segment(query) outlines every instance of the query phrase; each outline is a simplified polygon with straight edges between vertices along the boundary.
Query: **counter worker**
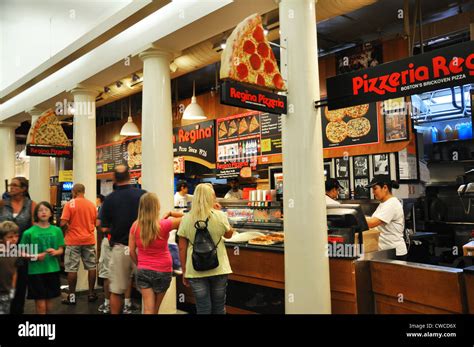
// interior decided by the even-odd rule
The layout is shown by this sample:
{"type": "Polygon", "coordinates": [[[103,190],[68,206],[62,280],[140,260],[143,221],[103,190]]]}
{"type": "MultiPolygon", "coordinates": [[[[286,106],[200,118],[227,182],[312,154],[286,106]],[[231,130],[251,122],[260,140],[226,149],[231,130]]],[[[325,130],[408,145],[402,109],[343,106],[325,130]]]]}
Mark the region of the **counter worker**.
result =
{"type": "Polygon", "coordinates": [[[396,181],[392,181],[388,175],[376,175],[367,187],[372,189],[374,196],[380,203],[376,210],[371,217],[366,217],[369,228],[377,228],[380,232],[378,247],[379,250],[396,249],[396,256],[398,260],[406,260],[407,248],[404,239],[404,214],[402,204],[397,198],[392,195],[392,189],[398,189],[399,185],[396,181]]]}
{"type": "Polygon", "coordinates": [[[326,205],[340,205],[340,202],[336,201],[337,198],[338,200],[339,195],[339,191],[342,187],[338,181],[338,180],[331,178],[327,178],[327,179],[325,183],[326,196],[325,194],[326,201],[326,205]]]}
{"type": "Polygon", "coordinates": [[[238,178],[232,178],[231,180],[230,178],[229,184],[231,188],[227,193],[224,198],[224,199],[241,200],[243,195],[243,191],[239,189],[239,182],[238,178]]]}
{"type": "Polygon", "coordinates": [[[174,206],[180,208],[185,208],[187,207],[189,202],[192,202],[192,195],[188,195],[188,184],[184,181],[179,181],[177,185],[177,191],[175,195],[174,196],[174,206]]]}

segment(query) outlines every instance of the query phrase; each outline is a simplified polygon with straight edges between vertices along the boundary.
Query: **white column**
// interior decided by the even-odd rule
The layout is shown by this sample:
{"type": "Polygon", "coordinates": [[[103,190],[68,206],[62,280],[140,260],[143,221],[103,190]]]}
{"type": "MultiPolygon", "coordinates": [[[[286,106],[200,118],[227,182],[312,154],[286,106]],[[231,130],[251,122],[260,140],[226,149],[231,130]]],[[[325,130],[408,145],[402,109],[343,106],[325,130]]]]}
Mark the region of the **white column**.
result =
{"type": "MultiPolygon", "coordinates": [[[[144,62],[143,77],[142,125],[142,176],[143,188],[150,192],[156,193],[160,199],[161,211],[165,212],[173,209],[174,170],[173,168],[172,119],[171,87],[169,66],[172,56],[170,52],[154,48],[141,53],[140,57],[144,62]]],[[[160,308],[160,313],[176,313],[176,286],[174,277],[171,285],[160,308]]]]}
{"type": "MultiPolygon", "coordinates": [[[[31,156],[29,163],[29,189],[30,195],[32,200],[37,202],[46,201],[50,202],[50,157],[41,157],[31,156]]],[[[32,116],[31,127],[33,127],[40,115],[45,111],[37,108],[33,108],[27,112],[32,116]]]]}
{"type": "Polygon", "coordinates": [[[74,97],[74,107],[75,111],[74,115],[73,138],[73,171],[74,183],[80,183],[84,185],[86,189],[85,197],[94,203],[96,200],[96,112],[95,99],[98,94],[98,90],[93,88],[89,88],[79,85],[71,91],[74,97]]]}
{"type": "Polygon", "coordinates": [[[331,312],[329,273],[329,261],[326,255],[327,233],[322,141],[321,118],[320,110],[314,109],[314,101],[320,98],[316,29],[315,0],[281,0],[279,10],[281,36],[281,61],[283,78],[287,80],[289,113],[283,116],[282,128],[283,136],[284,207],[285,211],[284,225],[285,237],[285,313],[303,314],[308,313],[322,314],[331,312]]]}
{"type": "MultiPolygon", "coordinates": [[[[79,85],[71,91],[74,98],[74,114],[73,137],[73,173],[74,183],[80,183],[84,185],[86,190],[85,197],[89,200],[95,203],[96,199],[96,110],[95,99],[98,94],[98,89],[79,85]]],[[[83,291],[88,289],[88,274],[81,265],[78,274],[78,278],[76,291],[83,291]]]]}
{"type": "Polygon", "coordinates": [[[0,168],[0,194],[3,194],[5,192],[5,188],[4,183],[6,178],[10,182],[15,175],[15,145],[16,147],[15,129],[21,124],[10,122],[0,122],[0,147],[1,151],[0,168]]]}

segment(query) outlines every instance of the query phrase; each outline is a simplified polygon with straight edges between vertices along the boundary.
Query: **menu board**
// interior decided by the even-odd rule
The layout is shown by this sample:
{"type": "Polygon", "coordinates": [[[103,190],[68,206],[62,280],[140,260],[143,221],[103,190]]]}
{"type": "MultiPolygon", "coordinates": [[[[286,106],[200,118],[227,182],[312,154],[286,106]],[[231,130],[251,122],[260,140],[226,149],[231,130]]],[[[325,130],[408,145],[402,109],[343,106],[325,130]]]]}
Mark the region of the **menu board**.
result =
{"type": "Polygon", "coordinates": [[[251,112],[235,115],[217,120],[217,129],[218,133],[217,148],[217,177],[221,178],[242,177],[250,177],[253,169],[255,170],[260,158],[267,158],[272,155],[281,155],[282,151],[282,141],[281,132],[282,128],[281,115],[265,113],[251,112]]]}
{"type": "Polygon", "coordinates": [[[282,154],[282,126],[281,115],[271,114],[260,114],[261,130],[261,155],[267,155],[282,154]]]}
{"type": "Polygon", "coordinates": [[[341,147],[365,144],[379,143],[377,103],[372,103],[329,111],[327,107],[324,108],[322,118],[323,142],[323,147],[328,148],[341,147]]]}
{"type": "Polygon", "coordinates": [[[252,170],[256,167],[257,159],[260,154],[261,140],[260,127],[260,114],[257,112],[249,112],[243,114],[235,115],[217,120],[218,137],[217,146],[217,177],[222,178],[227,178],[240,176],[243,177],[250,177],[252,170]]]}
{"type": "Polygon", "coordinates": [[[141,170],[142,158],[142,142],[140,137],[136,137],[134,138],[130,138],[122,142],[115,143],[101,146],[98,146],[96,150],[97,170],[97,174],[109,173],[114,171],[115,167],[119,165],[124,165],[128,166],[130,171],[136,171],[141,170]]]}

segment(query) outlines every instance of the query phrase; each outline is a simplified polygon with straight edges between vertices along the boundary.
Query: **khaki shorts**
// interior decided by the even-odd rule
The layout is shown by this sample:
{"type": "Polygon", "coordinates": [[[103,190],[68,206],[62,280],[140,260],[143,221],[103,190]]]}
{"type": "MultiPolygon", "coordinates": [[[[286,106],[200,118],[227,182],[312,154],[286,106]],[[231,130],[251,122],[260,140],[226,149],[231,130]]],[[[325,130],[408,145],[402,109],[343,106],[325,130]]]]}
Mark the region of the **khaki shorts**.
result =
{"type": "Polygon", "coordinates": [[[96,254],[95,245],[82,245],[80,246],[66,246],[65,255],[65,259],[64,263],[65,267],[65,272],[78,272],[81,258],[84,265],[85,270],[96,270],[96,254]]]}
{"type": "Polygon", "coordinates": [[[101,246],[101,252],[99,260],[99,273],[98,277],[105,279],[109,279],[110,277],[110,262],[112,250],[112,246],[111,248],[108,238],[104,238],[102,241],[101,246]]]}
{"type": "Polygon", "coordinates": [[[109,270],[110,276],[109,278],[110,282],[110,292],[116,294],[124,294],[130,284],[130,280],[135,270],[135,265],[132,260],[129,254],[129,250],[127,246],[121,245],[113,245],[112,251],[109,270]]]}

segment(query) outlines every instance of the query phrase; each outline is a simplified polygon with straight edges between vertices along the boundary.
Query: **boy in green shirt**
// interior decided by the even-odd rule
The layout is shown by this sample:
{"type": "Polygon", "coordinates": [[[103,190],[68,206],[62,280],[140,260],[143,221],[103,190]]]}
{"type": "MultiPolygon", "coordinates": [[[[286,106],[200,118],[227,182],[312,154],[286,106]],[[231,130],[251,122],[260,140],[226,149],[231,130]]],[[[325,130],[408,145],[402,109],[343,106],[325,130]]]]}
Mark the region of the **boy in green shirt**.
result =
{"type": "Polygon", "coordinates": [[[24,232],[20,244],[27,245],[32,249],[36,248],[37,255],[30,251],[30,261],[28,271],[28,299],[35,300],[37,314],[45,314],[51,311],[52,307],[52,299],[60,296],[60,280],[59,275],[60,267],[58,258],[64,251],[65,244],[63,234],[61,229],[51,224],[52,220],[53,212],[51,205],[47,202],[41,202],[36,207],[34,213],[34,220],[36,224],[32,227],[24,232]]]}

